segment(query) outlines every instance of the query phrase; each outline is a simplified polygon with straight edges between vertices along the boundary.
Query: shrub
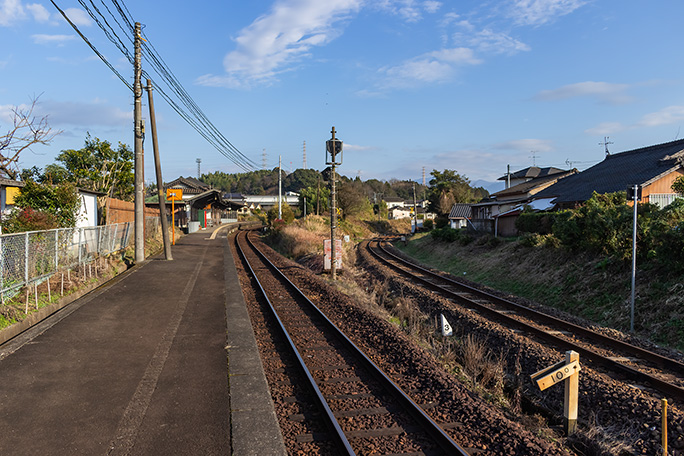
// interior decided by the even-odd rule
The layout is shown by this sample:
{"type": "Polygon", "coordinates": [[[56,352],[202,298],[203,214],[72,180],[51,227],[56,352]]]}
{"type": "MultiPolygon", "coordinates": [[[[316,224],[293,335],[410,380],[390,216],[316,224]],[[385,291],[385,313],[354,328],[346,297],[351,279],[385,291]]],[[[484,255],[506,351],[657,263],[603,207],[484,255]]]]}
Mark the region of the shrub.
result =
{"type": "Polygon", "coordinates": [[[16,210],[11,213],[2,223],[3,233],[16,233],[30,231],[39,231],[59,228],[57,217],[47,212],[35,210],[29,207],[16,210]]]}
{"type": "Polygon", "coordinates": [[[434,226],[434,224],[433,220],[429,219],[428,220],[424,220],[423,225],[424,229],[428,230],[432,230],[434,226]]]}

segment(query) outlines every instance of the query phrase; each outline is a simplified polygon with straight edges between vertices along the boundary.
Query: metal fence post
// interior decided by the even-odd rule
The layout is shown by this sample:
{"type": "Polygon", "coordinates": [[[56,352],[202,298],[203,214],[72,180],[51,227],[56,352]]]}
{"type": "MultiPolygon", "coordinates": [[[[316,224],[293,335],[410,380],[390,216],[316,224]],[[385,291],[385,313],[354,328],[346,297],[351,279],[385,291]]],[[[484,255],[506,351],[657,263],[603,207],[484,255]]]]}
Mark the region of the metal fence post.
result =
{"type": "Polygon", "coordinates": [[[28,285],[29,281],[29,232],[26,232],[24,237],[25,239],[25,262],[24,281],[24,285],[28,285]]]}
{"type": "Polygon", "coordinates": [[[78,265],[80,266],[82,263],[81,258],[82,260],[82,236],[83,228],[78,228],[79,235],[78,248],[78,265]]]}
{"type": "Polygon", "coordinates": [[[59,267],[59,229],[56,229],[55,232],[55,273],[58,271],[59,267]]]}

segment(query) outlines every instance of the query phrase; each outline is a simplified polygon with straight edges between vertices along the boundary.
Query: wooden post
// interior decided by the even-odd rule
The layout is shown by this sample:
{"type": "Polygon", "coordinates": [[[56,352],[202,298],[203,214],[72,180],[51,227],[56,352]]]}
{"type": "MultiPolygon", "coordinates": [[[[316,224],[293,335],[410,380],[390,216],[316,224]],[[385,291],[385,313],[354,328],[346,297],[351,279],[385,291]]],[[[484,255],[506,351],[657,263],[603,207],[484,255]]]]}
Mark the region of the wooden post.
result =
{"type": "Polygon", "coordinates": [[[661,436],[662,442],[662,455],[667,456],[668,452],[667,437],[668,439],[667,420],[667,403],[668,405],[667,399],[663,398],[661,402],[662,406],[661,436]]]}
{"type": "MultiPolygon", "coordinates": [[[[578,396],[579,376],[578,372],[574,375],[570,375],[565,381],[564,421],[565,428],[567,436],[575,433],[578,414],[578,396]]],[[[566,364],[569,364],[575,361],[579,362],[579,353],[571,350],[566,352],[566,364]]]]}

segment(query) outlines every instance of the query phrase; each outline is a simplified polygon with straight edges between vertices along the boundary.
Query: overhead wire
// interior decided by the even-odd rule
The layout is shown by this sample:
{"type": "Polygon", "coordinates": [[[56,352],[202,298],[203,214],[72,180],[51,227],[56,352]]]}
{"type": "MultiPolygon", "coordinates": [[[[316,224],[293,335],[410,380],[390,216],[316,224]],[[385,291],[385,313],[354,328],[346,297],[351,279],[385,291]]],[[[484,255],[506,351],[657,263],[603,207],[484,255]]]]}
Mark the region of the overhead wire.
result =
{"type": "MultiPolygon", "coordinates": [[[[185,89],[143,31],[144,36],[141,48],[143,56],[149,63],[154,71],[165,84],[167,88],[162,88],[147,71],[143,71],[143,75],[154,83],[155,87],[176,113],[199,133],[206,140],[223,155],[245,171],[252,171],[260,168],[255,162],[244,154],[227,139],[210,120],[185,89]]],[[[80,4],[120,52],[133,64],[134,58],[125,41],[133,45],[133,36],[135,29],[133,17],[123,1],[119,0],[111,0],[113,5],[121,20],[116,15],[104,1],[100,0],[109,17],[105,15],[93,1],[78,0],[80,4]],[[122,39],[115,28],[111,25],[110,21],[116,24],[126,38],[122,39]]],[[[50,0],[53,5],[72,26],[77,33],[122,81],[133,91],[133,87],[104,57],[89,41],[57,5],[54,0],[50,0]]]]}
{"type": "Polygon", "coordinates": [[[133,87],[114,67],[97,49],[83,34],[73,22],[69,18],[66,14],[54,1],[55,0],[50,0],[53,5],[60,13],[76,32],[93,51],[110,69],[129,89],[133,93],[133,87]]]}

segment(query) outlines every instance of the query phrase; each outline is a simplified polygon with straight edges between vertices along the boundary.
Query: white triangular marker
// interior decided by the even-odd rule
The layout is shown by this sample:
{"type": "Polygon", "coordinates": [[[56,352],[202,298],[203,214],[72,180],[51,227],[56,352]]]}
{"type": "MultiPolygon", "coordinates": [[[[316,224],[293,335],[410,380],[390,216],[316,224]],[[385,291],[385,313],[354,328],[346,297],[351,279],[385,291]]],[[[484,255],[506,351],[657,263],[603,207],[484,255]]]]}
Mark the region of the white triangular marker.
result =
{"type": "Polygon", "coordinates": [[[446,337],[448,336],[452,336],[453,334],[453,329],[446,319],[444,315],[440,313],[441,320],[442,332],[442,336],[446,337]]]}

